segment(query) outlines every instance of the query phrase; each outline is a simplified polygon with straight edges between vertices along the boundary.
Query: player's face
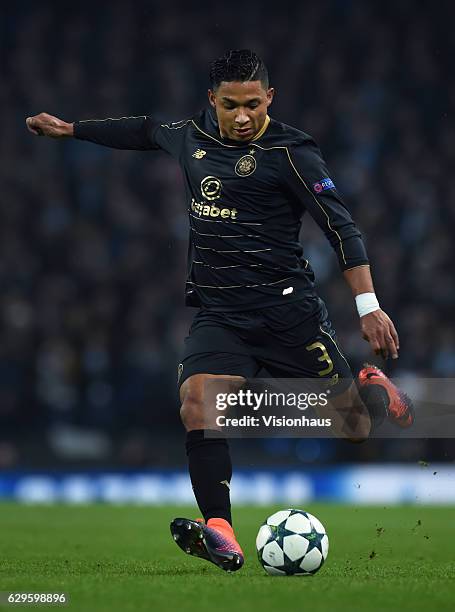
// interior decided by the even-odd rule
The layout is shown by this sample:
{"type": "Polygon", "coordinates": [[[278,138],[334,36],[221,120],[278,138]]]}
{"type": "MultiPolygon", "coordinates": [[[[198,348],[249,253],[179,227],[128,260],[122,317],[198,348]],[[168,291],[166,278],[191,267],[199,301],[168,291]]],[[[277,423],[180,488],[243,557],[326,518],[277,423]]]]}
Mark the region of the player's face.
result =
{"type": "Polygon", "coordinates": [[[215,91],[209,90],[208,94],[210,103],[216,111],[221,136],[232,140],[245,141],[251,140],[261,129],[265,121],[268,107],[272,101],[274,93],[273,88],[265,89],[259,80],[246,82],[227,82],[223,81],[215,91]]]}

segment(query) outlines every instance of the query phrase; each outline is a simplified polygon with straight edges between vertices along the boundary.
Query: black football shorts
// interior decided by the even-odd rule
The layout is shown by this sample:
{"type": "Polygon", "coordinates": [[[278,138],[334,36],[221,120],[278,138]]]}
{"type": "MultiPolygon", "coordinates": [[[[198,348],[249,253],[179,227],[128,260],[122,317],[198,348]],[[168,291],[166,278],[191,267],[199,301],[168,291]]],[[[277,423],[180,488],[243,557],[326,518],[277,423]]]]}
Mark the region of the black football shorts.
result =
{"type": "Polygon", "coordinates": [[[237,375],[250,379],[258,376],[262,378],[303,378],[352,379],[352,373],[349,365],[337,345],[335,333],[328,318],[326,306],[320,298],[314,297],[281,305],[239,312],[216,312],[202,308],[196,315],[186,338],[181,362],[178,367],[178,387],[193,374],[237,375]]]}

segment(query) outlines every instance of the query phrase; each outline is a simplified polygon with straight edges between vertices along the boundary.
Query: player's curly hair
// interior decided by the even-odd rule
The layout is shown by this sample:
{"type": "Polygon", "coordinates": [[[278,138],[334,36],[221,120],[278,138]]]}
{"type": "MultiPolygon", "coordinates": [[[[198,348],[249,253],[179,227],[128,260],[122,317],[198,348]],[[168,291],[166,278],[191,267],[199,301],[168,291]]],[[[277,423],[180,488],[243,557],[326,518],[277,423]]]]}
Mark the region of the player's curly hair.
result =
{"type": "Polygon", "coordinates": [[[267,89],[269,85],[268,71],[262,59],[258,57],[256,53],[246,48],[241,50],[231,50],[226,52],[224,56],[216,59],[210,64],[210,81],[213,90],[216,90],[222,81],[230,82],[235,81],[243,82],[260,80],[264,88],[267,89]]]}

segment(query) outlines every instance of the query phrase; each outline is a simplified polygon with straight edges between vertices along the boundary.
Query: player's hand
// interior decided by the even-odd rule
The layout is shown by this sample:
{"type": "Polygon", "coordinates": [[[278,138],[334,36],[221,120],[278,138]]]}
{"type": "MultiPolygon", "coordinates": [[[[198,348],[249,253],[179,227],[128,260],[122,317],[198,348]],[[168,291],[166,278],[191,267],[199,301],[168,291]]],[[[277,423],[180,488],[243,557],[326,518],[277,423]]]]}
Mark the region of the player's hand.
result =
{"type": "Polygon", "coordinates": [[[60,138],[73,136],[73,123],[68,123],[54,116],[45,113],[41,113],[37,115],[26,119],[26,124],[29,131],[38,136],[47,136],[53,138],[60,138]]]}
{"type": "Polygon", "coordinates": [[[363,338],[369,342],[373,351],[385,359],[391,356],[393,360],[398,358],[399,340],[397,332],[393,323],[386,313],[379,309],[360,318],[361,329],[363,338]]]}

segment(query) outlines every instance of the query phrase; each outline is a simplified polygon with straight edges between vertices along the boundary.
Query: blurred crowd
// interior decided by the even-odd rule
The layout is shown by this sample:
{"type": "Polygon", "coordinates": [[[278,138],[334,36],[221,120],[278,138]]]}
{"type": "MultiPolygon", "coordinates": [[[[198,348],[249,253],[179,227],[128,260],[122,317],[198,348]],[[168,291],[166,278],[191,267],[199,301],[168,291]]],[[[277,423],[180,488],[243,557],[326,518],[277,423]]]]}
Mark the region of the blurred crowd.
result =
{"type": "MultiPolygon", "coordinates": [[[[310,133],[319,143],[338,188],[352,212],[366,241],[379,300],[396,324],[401,340],[400,360],[388,370],[395,376],[450,377],[455,375],[453,232],[455,221],[455,83],[452,66],[455,51],[450,4],[442,3],[436,16],[430,4],[405,0],[395,4],[332,0],[267,4],[252,2],[239,6],[211,3],[125,1],[64,3],[45,1],[40,3],[20,1],[3,8],[1,19],[0,258],[0,466],[21,462],[17,440],[34,440],[39,452],[71,431],[83,433],[100,431],[119,444],[126,461],[147,452],[143,434],[160,436],[167,430],[179,432],[176,375],[182,343],[195,310],[183,308],[187,239],[186,205],[178,165],[164,153],[116,151],[71,139],[60,141],[34,137],[25,130],[25,117],[44,111],[68,120],[148,114],[167,120],[181,120],[206,105],[208,62],[230,48],[253,48],[265,61],[277,93],[270,115],[310,133]]],[[[341,344],[355,368],[370,357],[369,346],[362,340],[354,305],[327,240],[310,219],[305,219],[302,236],[305,254],[316,271],[320,294],[326,301],[341,344]]]]}

